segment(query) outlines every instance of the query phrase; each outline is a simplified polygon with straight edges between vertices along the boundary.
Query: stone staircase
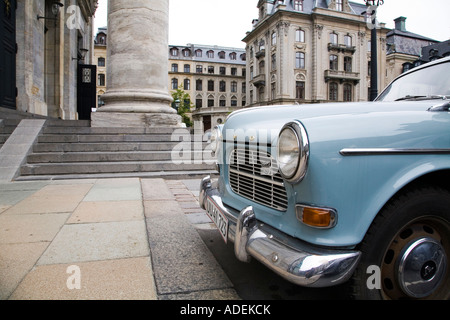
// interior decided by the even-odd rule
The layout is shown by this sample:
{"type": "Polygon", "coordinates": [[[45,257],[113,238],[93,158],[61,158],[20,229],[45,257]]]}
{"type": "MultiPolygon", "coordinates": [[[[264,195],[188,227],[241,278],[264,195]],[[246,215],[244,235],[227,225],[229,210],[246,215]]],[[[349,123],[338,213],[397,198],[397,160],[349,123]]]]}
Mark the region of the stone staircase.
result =
{"type": "MultiPolygon", "coordinates": [[[[34,146],[32,153],[28,155],[26,162],[21,168],[20,175],[16,180],[49,180],[95,178],[132,177],[157,177],[167,179],[198,178],[217,173],[214,165],[207,164],[203,161],[194,162],[188,160],[198,159],[198,154],[194,156],[195,152],[187,153],[189,159],[184,158],[183,163],[173,162],[172,151],[182,141],[193,141],[192,135],[185,129],[186,134],[180,134],[178,130],[174,136],[178,139],[173,140],[174,128],[91,128],[88,121],[75,121],[47,120],[42,132],[34,146]]],[[[205,143],[200,143],[201,147],[205,147],[205,143]]]]}

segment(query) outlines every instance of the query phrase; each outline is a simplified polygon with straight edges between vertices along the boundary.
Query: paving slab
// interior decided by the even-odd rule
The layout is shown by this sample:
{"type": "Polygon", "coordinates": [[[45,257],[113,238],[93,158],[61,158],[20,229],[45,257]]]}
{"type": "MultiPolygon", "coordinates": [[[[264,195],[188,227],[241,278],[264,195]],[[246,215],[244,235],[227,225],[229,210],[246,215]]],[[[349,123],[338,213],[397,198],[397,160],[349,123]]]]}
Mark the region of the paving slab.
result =
{"type": "Polygon", "coordinates": [[[92,184],[78,184],[74,185],[48,185],[44,187],[19,203],[6,212],[6,214],[31,214],[73,212],[92,187],[92,184]]]}
{"type": "Polygon", "coordinates": [[[123,178],[121,179],[106,179],[98,180],[92,188],[89,193],[85,198],[84,201],[108,201],[131,200],[141,200],[142,198],[141,187],[139,178],[123,178]]]}
{"type": "Polygon", "coordinates": [[[22,280],[34,266],[36,262],[48,246],[50,242],[38,242],[34,243],[1,244],[0,245],[0,300],[7,300],[22,280]]]}
{"type": "Polygon", "coordinates": [[[76,265],[63,264],[39,266],[29,273],[14,292],[10,299],[17,300],[155,300],[157,296],[149,257],[143,257],[139,258],[134,258],[114,260],[77,263],[76,265]],[[80,289],[77,289],[75,285],[80,283],[80,289]],[[78,279],[72,277],[77,275],[79,275],[78,279]]]}
{"type": "Polygon", "coordinates": [[[174,200],[175,198],[163,179],[144,179],[141,181],[144,200],[174,200]]]}
{"type": "Polygon", "coordinates": [[[124,201],[108,201],[86,202],[81,202],[67,222],[68,224],[89,223],[123,221],[136,220],[142,220],[144,216],[144,212],[142,202],[141,200],[128,200],[124,201]]]}
{"type": "Polygon", "coordinates": [[[80,262],[104,260],[149,256],[149,251],[145,228],[145,222],[143,221],[130,221],[99,223],[80,224],[64,225],[61,230],[52,242],[46,251],[38,261],[37,265],[56,264],[61,264],[73,262],[80,262]]]}
{"type": "Polygon", "coordinates": [[[59,214],[20,214],[12,215],[8,214],[9,210],[8,210],[0,215],[0,244],[22,243],[41,242],[48,242],[53,240],[70,215],[69,213],[59,214]]]}

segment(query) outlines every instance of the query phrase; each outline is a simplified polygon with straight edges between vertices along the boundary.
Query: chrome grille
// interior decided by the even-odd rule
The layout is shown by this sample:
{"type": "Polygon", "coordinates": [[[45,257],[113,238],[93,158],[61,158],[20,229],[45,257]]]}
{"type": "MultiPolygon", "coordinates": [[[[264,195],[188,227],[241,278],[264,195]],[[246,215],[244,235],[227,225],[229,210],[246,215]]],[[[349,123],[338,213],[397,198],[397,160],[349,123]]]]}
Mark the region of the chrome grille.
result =
{"type": "Polygon", "coordinates": [[[229,166],[229,179],[232,190],[237,194],[258,203],[280,211],[286,211],[288,206],[287,196],[283,180],[278,170],[278,166],[275,159],[268,153],[261,151],[257,151],[241,148],[236,148],[231,152],[229,166]]]}

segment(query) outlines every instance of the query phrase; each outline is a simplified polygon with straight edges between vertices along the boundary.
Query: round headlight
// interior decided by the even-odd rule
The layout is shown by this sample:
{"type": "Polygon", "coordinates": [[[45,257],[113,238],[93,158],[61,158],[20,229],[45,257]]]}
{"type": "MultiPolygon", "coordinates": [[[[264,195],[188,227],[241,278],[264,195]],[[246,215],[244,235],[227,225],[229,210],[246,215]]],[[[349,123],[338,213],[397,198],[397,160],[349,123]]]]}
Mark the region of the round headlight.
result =
{"type": "Polygon", "coordinates": [[[307,169],[309,154],[309,145],[306,131],[302,125],[298,122],[292,122],[285,125],[279,134],[278,143],[278,159],[277,159],[281,175],[288,181],[294,183],[301,181],[305,176],[307,169]]]}
{"type": "Polygon", "coordinates": [[[214,128],[211,133],[210,142],[211,150],[216,153],[220,145],[221,135],[221,127],[219,126],[214,127],[214,128]]]}

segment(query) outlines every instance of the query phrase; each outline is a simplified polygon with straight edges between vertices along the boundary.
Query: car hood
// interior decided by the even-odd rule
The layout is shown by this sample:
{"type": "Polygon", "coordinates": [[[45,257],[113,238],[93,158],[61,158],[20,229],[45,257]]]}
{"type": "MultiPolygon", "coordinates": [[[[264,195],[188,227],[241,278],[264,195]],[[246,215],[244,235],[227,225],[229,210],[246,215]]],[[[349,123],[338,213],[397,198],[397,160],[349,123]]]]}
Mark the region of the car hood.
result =
{"type": "Polygon", "coordinates": [[[299,121],[304,125],[311,143],[338,141],[344,148],[391,147],[406,148],[413,147],[431,147],[441,145],[450,141],[449,112],[431,112],[427,110],[434,106],[443,104],[443,100],[426,100],[424,101],[381,102],[335,103],[304,105],[259,107],[240,110],[230,115],[223,129],[230,132],[238,130],[248,133],[246,137],[255,133],[259,135],[261,131],[266,135],[268,131],[272,133],[269,138],[272,144],[277,144],[278,133],[285,124],[292,121],[299,121]]]}

